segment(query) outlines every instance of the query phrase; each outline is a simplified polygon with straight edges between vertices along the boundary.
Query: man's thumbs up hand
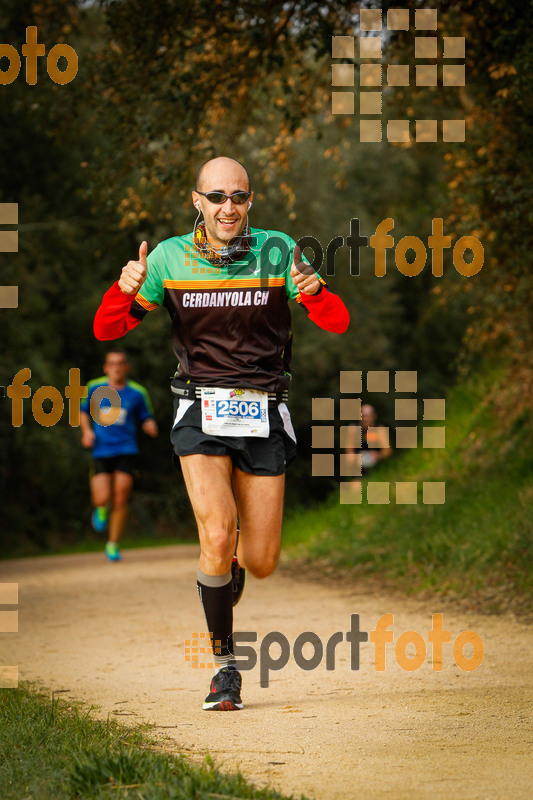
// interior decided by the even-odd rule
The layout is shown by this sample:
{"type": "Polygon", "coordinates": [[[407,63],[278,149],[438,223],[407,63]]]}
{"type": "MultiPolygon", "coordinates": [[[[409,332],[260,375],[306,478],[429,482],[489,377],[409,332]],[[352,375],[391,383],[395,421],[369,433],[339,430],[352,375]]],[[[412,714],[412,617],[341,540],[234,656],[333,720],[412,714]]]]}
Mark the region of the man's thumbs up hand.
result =
{"type": "Polygon", "coordinates": [[[310,264],[302,261],[302,252],[300,247],[296,245],[293,252],[293,262],[291,268],[290,274],[293,281],[300,291],[308,295],[313,295],[317,293],[320,287],[315,271],[310,264]]]}
{"type": "Polygon", "coordinates": [[[147,276],[147,255],[148,251],[147,242],[143,241],[139,248],[139,261],[130,261],[123,267],[120,278],[118,282],[119,287],[123,293],[130,295],[136,295],[145,281],[147,276]]]}
{"type": "Polygon", "coordinates": [[[147,265],[147,250],[148,250],[146,241],[143,241],[139,247],[139,263],[141,263],[146,269],[147,265]]]}

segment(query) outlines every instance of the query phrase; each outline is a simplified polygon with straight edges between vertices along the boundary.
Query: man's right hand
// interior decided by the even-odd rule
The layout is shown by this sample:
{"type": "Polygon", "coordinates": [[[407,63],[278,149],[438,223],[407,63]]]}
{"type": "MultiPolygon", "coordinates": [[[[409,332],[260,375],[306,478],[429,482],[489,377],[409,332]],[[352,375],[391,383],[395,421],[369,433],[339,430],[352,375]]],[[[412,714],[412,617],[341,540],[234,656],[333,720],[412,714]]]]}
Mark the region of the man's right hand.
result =
{"type": "Polygon", "coordinates": [[[147,242],[143,241],[139,248],[139,261],[129,261],[126,266],[122,268],[121,276],[118,282],[119,287],[123,293],[130,295],[136,295],[145,281],[147,276],[147,242]]]}
{"type": "Polygon", "coordinates": [[[82,446],[88,449],[93,448],[95,440],[95,435],[94,430],[90,429],[83,432],[82,437],[82,446]]]}

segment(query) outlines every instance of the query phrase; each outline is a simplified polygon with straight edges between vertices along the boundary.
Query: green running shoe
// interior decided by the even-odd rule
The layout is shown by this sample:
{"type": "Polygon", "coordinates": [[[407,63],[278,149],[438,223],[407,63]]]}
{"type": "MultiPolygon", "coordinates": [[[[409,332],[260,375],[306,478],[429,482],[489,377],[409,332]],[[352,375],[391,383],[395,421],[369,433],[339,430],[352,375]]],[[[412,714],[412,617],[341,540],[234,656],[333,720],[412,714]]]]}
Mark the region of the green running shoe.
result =
{"type": "Polygon", "coordinates": [[[120,561],[122,558],[118,547],[116,543],[112,542],[107,542],[105,549],[106,554],[107,558],[111,561],[120,561]]]}
{"type": "Polygon", "coordinates": [[[91,518],[91,523],[93,528],[95,532],[99,533],[103,533],[107,529],[108,523],[108,508],[104,506],[105,507],[96,507],[93,512],[91,518]]]}

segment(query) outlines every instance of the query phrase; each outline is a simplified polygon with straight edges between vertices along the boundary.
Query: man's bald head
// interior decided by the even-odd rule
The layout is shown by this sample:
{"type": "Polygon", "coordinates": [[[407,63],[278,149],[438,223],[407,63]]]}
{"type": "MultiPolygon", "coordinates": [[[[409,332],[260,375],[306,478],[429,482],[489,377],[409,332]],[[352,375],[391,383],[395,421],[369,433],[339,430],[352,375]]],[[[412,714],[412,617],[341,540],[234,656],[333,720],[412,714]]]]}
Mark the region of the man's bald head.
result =
{"type": "Polygon", "coordinates": [[[242,189],[246,189],[251,192],[251,181],[248,172],[243,164],[235,159],[222,156],[207,160],[201,165],[197,173],[195,187],[197,191],[205,191],[206,185],[210,191],[222,188],[215,185],[209,186],[213,181],[222,180],[222,176],[231,174],[236,178],[242,177],[243,183],[242,189]]]}

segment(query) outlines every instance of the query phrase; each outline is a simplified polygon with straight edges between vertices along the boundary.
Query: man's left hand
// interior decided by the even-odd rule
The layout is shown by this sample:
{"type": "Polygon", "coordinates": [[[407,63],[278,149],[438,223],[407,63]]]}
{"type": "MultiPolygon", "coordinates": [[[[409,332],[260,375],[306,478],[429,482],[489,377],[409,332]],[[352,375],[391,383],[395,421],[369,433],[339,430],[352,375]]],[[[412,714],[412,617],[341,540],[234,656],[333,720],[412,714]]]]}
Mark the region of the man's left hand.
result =
{"type": "Polygon", "coordinates": [[[148,435],[154,438],[158,437],[158,428],[156,423],[153,418],[148,418],[142,425],[142,430],[148,435]]]}
{"type": "Polygon", "coordinates": [[[308,295],[313,295],[317,293],[320,287],[320,283],[312,266],[302,261],[302,254],[300,246],[296,245],[293,254],[293,262],[291,268],[290,274],[293,281],[301,293],[308,295]]]}

